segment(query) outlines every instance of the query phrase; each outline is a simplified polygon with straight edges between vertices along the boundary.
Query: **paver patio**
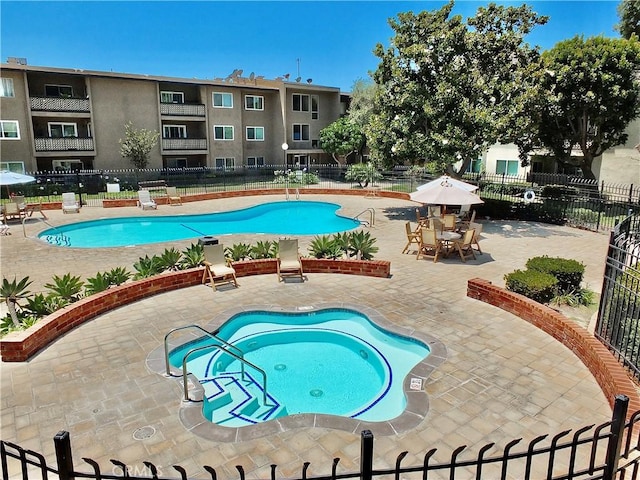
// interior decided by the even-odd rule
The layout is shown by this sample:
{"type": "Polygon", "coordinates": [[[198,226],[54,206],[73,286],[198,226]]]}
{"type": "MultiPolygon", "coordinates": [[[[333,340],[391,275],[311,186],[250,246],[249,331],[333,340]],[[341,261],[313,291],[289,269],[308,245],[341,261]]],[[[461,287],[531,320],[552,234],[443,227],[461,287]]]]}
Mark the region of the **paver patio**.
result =
{"type": "MultiPolygon", "coordinates": [[[[376,211],[376,224],[370,230],[380,248],[375,258],[391,260],[392,278],[384,279],[328,274],[309,274],[306,283],[278,283],[276,275],[240,278],[240,288],[214,292],[204,285],[162,294],[113,311],[73,330],[26,363],[1,363],[1,438],[42,453],[54,460],[52,437],[60,430],[70,431],[76,464],[83,465],[81,457],[93,458],[109,471],[111,457],[141,469],[143,460],[151,461],[163,471],[158,474],[176,476],[170,465],[181,464],[191,476],[207,477],[201,466],[211,464],[222,478],[237,478],[236,465],[242,465],[249,476],[268,478],[271,463],[277,464],[279,476],[299,475],[304,461],[312,462],[308,475],[328,474],[334,457],[341,457],[338,472],[355,470],[360,452],[359,433],[319,428],[300,428],[245,442],[223,443],[205,440],[184,429],[177,416],[182,394],[177,383],[145,369],[146,356],[161,344],[167,330],[190,323],[205,325],[221,312],[240,305],[279,305],[287,308],[337,302],[370,306],[399,326],[429,333],[446,345],[448,358],[431,376],[425,388],[430,397],[429,415],[417,428],[401,434],[375,437],[376,469],[394,465],[398,452],[410,451],[403,464],[420,464],[427,449],[438,447],[435,461],[447,461],[453,449],[465,443],[472,458],[481,446],[493,441],[498,449],[517,437],[527,442],[539,435],[609,421],[612,410],[589,371],[568,349],[521,319],[488,305],[465,297],[468,278],[481,277],[502,286],[504,274],[523,267],[528,258],[544,254],[576,259],[586,264],[585,281],[592,290],[600,290],[608,239],[606,235],[545,224],[483,220],[482,255],[464,264],[454,256],[436,263],[400,253],[405,244],[404,221],[414,220],[415,203],[396,199],[313,195],[302,198],[342,204],[341,214],[352,216],[372,206],[376,211]],[[145,427],[152,427],[150,437],[138,441],[133,434],[145,427]]],[[[181,250],[196,240],[134,247],[92,250],[54,247],[22,235],[22,226],[13,224],[11,236],[0,238],[2,277],[29,276],[34,282],[30,290],[39,292],[54,274],[71,273],[85,278],[117,266],[131,267],[140,256],[158,254],[172,245],[181,250]]],[[[48,214],[52,225],[112,216],[186,214],[234,209],[283,198],[274,196],[246,197],[184,204],[176,207],[160,206],[158,210],[83,208],[79,215],[48,214]]],[[[255,242],[257,236],[235,235],[221,237],[222,243],[255,242]]],[[[34,222],[26,226],[28,236],[37,233],[44,225],[34,222]]],[[[300,237],[301,251],[305,252],[311,237],[300,237]]]]}

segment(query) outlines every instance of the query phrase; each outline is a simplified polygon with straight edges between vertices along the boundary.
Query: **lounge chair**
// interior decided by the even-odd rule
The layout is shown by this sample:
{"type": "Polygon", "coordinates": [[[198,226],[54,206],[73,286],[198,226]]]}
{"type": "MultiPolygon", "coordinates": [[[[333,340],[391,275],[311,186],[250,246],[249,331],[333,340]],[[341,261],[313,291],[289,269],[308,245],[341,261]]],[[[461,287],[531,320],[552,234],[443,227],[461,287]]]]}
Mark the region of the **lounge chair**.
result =
{"type": "Polygon", "coordinates": [[[152,199],[148,190],[138,190],[138,206],[144,210],[149,208],[154,209],[158,208],[156,202],[152,199]]]}
{"type": "Polygon", "coordinates": [[[23,213],[17,204],[13,202],[8,202],[2,206],[3,221],[5,224],[8,220],[15,219],[22,219],[23,213]]]}
{"type": "Polygon", "coordinates": [[[67,192],[62,194],[62,207],[63,213],[79,213],[80,209],[79,203],[75,200],[75,193],[71,192],[67,192]]]}
{"type": "Polygon", "coordinates": [[[231,283],[238,287],[235,269],[231,267],[224,254],[224,246],[221,244],[214,244],[212,245],[203,245],[203,250],[205,259],[204,264],[205,268],[201,281],[204,285],[209,281],[213,290],[216,290],[216,285],[231,283]]]}
{"type": "Polygon", "coordinates": [[[11,199],[12,202],[17,204],[20,210],[24,210],[26,207],[26,201],[24,196],[13,196],[11,199]]]}
{"type": "Polygon", "coordinates": [[[469,229],[464,233],[462,238],[458,240],[453,240],[453,248],[458,251],[463,262],[466,262],[466,258],[471,257],[475,260],[476,258],[472,245],[473,239],[475,234],[475,230],[469,229]]]}
{"type": "Polygon", "coordinates": [[[169,206],[170,205],[182,205],[181,197],[179,196],[177,192],[177,188],[174,186],[170,186],[166,187],[166,192],[168,199],[169,206]]]}
{"type": "Polygon", "coordinates": [[[283,281],[285,276],[299,276],[304,282],[304,276],[302,262],[299,255],[297,239],[281,239],[279,243],[277,263],[277,273],[279,281],[283,281]]]}
{"type": "Polygon", "coordinates": [[[416,231],[412,230],[410,222],[406,222],[405,227],[407,239],[407,243],[402,252],[403,254],[407,252],[412,244],[420,245],[420,230],[416,231]]]}
{"type": "Polygon", "coordinates": [[[437,262],[438,256],[443,253],[443,246],[441,241],[437,237],[436,230],[432,229],[422,229],[421,232],[419,247],[416,259],[419,259],[423,256],[432,256],[434,263],[437,262]]]}
{"type": "Polygon", "coordinates": [[[478,223],[470,223],[469,228],[474,230],[475,233],[472,242],[472,248],[474,244],[476,248],[474,248],[478,253],[483,254],[479,245],[479,241],[481,237],[483,225],[478,223]]]}

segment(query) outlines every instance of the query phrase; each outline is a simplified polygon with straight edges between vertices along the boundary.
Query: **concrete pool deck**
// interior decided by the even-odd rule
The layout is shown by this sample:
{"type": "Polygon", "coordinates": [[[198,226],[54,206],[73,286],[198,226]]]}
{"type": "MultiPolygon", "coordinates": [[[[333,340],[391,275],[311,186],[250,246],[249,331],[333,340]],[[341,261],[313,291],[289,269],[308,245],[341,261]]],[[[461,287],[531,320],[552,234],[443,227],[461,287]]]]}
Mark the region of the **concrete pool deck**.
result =
{"type": "MultiPolygon", "coordinates": [[[[448,359],[431,374],[425,388],[429,396],[429,414],[418,427],[398,435],[375,435],[375,468],[393,467],[400,451],[409,450],[404,465],[419,464],[425,451],[438,447],[435,461],[447,461],[453,449],[465,443],[473,458],[481,446],[494,441],[497,450],[516,437],[528,442],[537,436],[610,420],[609,402],[586,367],[564,346],[516,316],[466,297],[467,279],[479,277],[504,286],[504,274],[523,267],[528,258],[544,254],[576,259],[586,264],[585,281],[593,291],[601,288],[608,235],[537,223],[483,220],[482,256],[464,263],[454,256],[434,263],[431,259],[416,260],[415,254],[400,254],[406,242],[404,223],[409,219],[415,224],[415,203],[401,200],[344,196],[304,195],[305,200],[330,201],[344,205],[341,213],[351,216],[374,207],[377,221],[369,230],[380,248],[375,258],[391,261],[392,278],[386,279],[327,274],[309,274],[306,283],[278,283],[275,274],[240,278],[240,288],[216,291],[202,285],[163,294],[114,310],[70,332],[26,363],[0,363],[1,399],[0,438],[41,453],[53,461],[53,437],[60,429],[70,431],[76,464],[89,471],[80,457],[92,457],[107,471],[112,457],[141,470],[144,459],[164,470],[159,475],[176,476],[170,465],[181,464],[191,476],[208,477],[201,466],[212,465],[223,478],[237,478],[236,465],[242,465],[250,477],[269,478],[270,464],[277,464],[279,476],[299,476],[304,461],[312,462],[308,475],[329,474],[334,457],[341,457],[338,472],[355,470],[360,452],[359,431],[349,432],[319,427],[299,428],[244,442],[217,442],[204,439],[186,430],[177,418],[182,393],[176,383],[147,370],[145,360],[172,327],[193,323],[204,325],[223,311],[243,305],[279,305],[285,308],[339,302],[372,307],[396,325],[433,335],[445,345],[448,359]]],[[[84,279],[118,266],[132,267],[140,256],[158,254],[172,246],[181,250],[196,240],[122,248],[91,250],[54,247],[24,236],[20,224],[11,225],[12,236],[0,237],[0,262],[3,278],[29,276],[33,282],[30,292],[40,292],[53,275],[78,274],[84,279]]],[[[113,216],[185,214],[229,210],[270,201],[282,200],[282,196],[250,196],[161,207],[152,212],[130,207],[108,209],[84,207],[79,215],[63,215],[61,211],[46,212],[52,225],[113,216]]],[[[234,235],[220,237],[225,245],[274,238],[278,236],[234,235]]],[[[26,227],[27,235],[34,236],[47,225],[32,220],[26,227]]],[[[305,252],[312,237],[300,237],[301,252],[305,252]]]]}

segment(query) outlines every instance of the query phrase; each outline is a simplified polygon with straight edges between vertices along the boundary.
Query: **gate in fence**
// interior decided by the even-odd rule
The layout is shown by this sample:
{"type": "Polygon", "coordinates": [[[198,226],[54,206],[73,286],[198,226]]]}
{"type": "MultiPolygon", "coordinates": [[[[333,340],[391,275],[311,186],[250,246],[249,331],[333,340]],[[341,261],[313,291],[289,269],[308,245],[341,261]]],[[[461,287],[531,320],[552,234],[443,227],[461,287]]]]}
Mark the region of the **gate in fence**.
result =
{"type": "MultiPolygon", "coordinates": [[[[511,440],[498,454],[489,455],[495,444],[490,443],[482,447],[473,459],[462,445],[451,453],[450,461],[443,463],[431,463],[437,449],[433,448],[423,453],[421,465],[403,466],[402,462],[408,452],[398,454],[393,468],[374,470],[374,436],[366,429],[361,434],[360,470],[346,473],[338,472],[340,458],[334,458],[329,475],[307,477],[310,462],[305,462],[296,480],[333,480],[355,478],[366,480],[382,478],[418,478],[481,479],[504,480],[508,478],[557,480],[562,479],[593,480],[636,479],[639,473],[640,449],[638,426],[640,422],[640,410],[627,418],[628,397],[621,395],[616,397],[611,421],[598,426],[588,425],[575,431],[565,430],[552,437],[545,435],[538,436],[525,446],[519,446],[522,439],[511,440]]],[[[110,471],[105,471],[92,459],[82,458],[90,466],[91,472],[77,472],[73,459],[69,433],[62,430],[54,438],[57,467],[48,465],[43,455],[5,441],[0,442],[0,449],[3,480],[14,478],[47,480],[50,474],[62,480],[69,480],[77,477],[94,479],[183,480],[190,478],[184,468],[178,465],[170,467],[174,476],[149,462],[142,462],[149,475],[138,475],[137,467],[127,465],[117,460],[111,460],[110,471]]],[[[211,479],[217,480],[216,470],[209,466],[203,466],[211,479]]],[[[242,466],[237,466],[239,480],[245,480],[245,472],[242,466]]],[[[271,465],[271,480],[277,479],[277,465],[271,465]]]]}

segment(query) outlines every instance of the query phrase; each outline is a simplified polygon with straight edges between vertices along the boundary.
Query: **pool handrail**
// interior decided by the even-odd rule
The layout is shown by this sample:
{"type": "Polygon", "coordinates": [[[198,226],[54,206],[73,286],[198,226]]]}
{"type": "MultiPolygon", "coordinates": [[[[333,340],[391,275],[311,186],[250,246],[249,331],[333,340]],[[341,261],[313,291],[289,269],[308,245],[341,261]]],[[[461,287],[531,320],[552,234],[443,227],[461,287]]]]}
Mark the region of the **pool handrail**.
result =
{"type": "Polygon", "coordinates": [[[192,353],[211,348],[215,348],[219,349],[225,353],[230,355],[242,363],[242,375],[244,381],[244,364],[245,364],[253,368],[261,374],[263,378],[262,392],[263,394],[263,404],[267,406],[267,378],[266,373],[264,370],[240,356],[226,349],[221,345],[204,345],[206,346],[197,347],[191,350],[183,357],[182,366],[183,385],[184,393],[184,401],[190,401],[188,393],[188,383],[187,379],[188,375],[187,362],[188,358],[192,353]]]}
{"type": "MultiPolygon", "coordinates": [[[[175,328],[171,330],[165,335],[164,340],[165,364],[166,373],[168,376],[172,376],[169,358],[168,339],[171,334],[177,331],[193,328],[203,333],[207,336],[219,342],[228,347],[236,350],[244,361],[244,352],[238,347],[228,342],[214,334],[195,324],[191,324],[184,326],[175,328]]],[[[241,367],[242,369],[242,380],[244,380],[244,362],[241,367]]]]}
{"type": "Polygon", "coordinates": [[[374,225],[375,223],[375,209],[371,208],[367,208],[353,217],[353,218],[361,223],[363,223],[367,226],[370,227],[374,225]],[[370,218],[369,222],[360,219],[359,216],[364,214],[369,212],[370,218]]]}

